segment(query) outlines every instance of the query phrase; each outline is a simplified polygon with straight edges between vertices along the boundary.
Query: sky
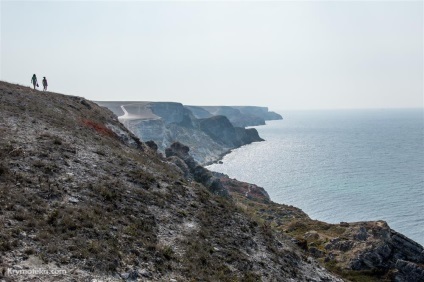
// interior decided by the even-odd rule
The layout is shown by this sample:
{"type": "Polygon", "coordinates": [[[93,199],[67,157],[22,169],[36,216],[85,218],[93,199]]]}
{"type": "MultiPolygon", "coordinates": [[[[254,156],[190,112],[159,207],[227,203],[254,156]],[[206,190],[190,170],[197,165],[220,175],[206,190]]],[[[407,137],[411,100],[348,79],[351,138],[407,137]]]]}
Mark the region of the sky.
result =
{"type": "Polygon", "coordinates": [[[39,81],[45,75],[49,82],[49,90],[101,101],[172,101],[190,105],[249,105],[266,106],[272,109],[410,108],[423,107],[423,1],[179,1],[0,1],[0,80],[29,86],[32,74],[37,74],[39,81]]]}

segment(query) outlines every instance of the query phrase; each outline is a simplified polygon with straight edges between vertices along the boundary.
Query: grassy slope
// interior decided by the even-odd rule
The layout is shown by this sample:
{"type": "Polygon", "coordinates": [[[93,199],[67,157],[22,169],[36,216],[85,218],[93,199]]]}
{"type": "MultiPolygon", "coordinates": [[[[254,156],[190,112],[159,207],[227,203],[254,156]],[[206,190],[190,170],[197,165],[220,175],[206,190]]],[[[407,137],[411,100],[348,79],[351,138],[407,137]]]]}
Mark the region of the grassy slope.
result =
{"type": "Polygon", "coordinates": [[[43,266],[55,265],[69,272],[60,279],[83,279],[95,274],[112,278],[128,274],[151,279],[163,279],[225,281],[243,280],[248,281],[283,279],[293,277],[300,281],[310,277],[324,277],[328,275],[305,258],[299,250],[284,236],[276,237],[267,224],[259,224],[228,199],[213,195],[200,184],[188,182],[175,167],[169,164],[128,132],[111,112],[81,98],[31,90],[26,87],[0,82],[0,227],[0,268],[4,269],[15,266],[34,266],[34,260],[43,266]]]}

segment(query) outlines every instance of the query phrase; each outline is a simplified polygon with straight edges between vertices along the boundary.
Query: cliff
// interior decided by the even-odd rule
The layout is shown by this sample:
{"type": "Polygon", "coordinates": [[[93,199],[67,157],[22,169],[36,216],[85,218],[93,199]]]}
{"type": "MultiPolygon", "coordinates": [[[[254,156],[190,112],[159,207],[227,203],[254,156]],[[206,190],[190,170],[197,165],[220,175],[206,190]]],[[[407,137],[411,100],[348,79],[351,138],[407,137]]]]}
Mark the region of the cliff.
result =
{"type": "Polygon", "coordinates": [[[112,112],[80,97],[69,96],[48,92],[38,92],[23,86],[0,82],[0,225],[0,279],[6,281],[90,281],[94,279],[105,281],[187,281],[191,280],[214,281],[341,281],[307,256],[287,236],[275,232],[267,225],[252,218],[234,203],[233,198],[223,184],[191,158],[187,147],[175,145],[167,151],[168,158],[156,153],[154,143],[145,144],[121,124],[112,112]],[[45,275],[30,274],[33,269],[60,270],[54,274],[45,275]],[[17,273],[28,269],[27,275],[17,273]]]}
{"type": "Polygon", "coordinates": [[[226,116],[233,125],[239,127],[256,126],[261,125],[265,125],[265,121],[270,120],[278,120],[282,119],[282,116],[274,112],[270,112],[267,107],[247,106],[185,106],[193,113],[195,117],[200,118],[204,118],[221,115],[226,116]]]}
{"type": "Polygon", "coordinates": [[[122,123],[132,132],[143,141],[154,141],[158,146],[159,151],[163,153],[173,142],[177,141],[190,146],[192,155],[197,162],[204,164],[215,161],[232,149],[254,142],[263,141],[259,136],[256,129],[247,129],[235,126],[229,121],[228,116],[207,114],[200,108],[193,109],[190,107],[186,107],[179,103],[165,102],[96,102],[100,105],[108,108],[114,112],[122,123]],[[198,115],[196,116],[193,111],[198,115]]]}

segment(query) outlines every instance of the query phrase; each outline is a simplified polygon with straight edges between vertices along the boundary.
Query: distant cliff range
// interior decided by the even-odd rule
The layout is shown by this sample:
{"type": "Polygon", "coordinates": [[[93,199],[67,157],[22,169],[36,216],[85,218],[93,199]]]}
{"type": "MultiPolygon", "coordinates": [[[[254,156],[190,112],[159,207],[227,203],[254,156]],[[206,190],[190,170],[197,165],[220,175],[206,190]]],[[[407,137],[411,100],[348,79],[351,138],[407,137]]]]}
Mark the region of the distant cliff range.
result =
{"type": "Polygon", "coordinates": [[[163,152],[169,146],[176,141],[191,147],[191,154],[198,163],[205,164],[215,161],[232,149],[254,142],[263,141],[259,136],[257,130],[253,128],[244,128],[250,126],[264,125],[266,120],[277,120],[282,119],[281,115],[269,111],[267,107],[244,106],[186,106],[180,103],[168,102],[135,102],[117,101],[115,102],[97,102],[100,106],[107,107],[117,115],[119,120],[131,131],[143,141],[153,141],[157,144],[159,151],[163,152]]]}

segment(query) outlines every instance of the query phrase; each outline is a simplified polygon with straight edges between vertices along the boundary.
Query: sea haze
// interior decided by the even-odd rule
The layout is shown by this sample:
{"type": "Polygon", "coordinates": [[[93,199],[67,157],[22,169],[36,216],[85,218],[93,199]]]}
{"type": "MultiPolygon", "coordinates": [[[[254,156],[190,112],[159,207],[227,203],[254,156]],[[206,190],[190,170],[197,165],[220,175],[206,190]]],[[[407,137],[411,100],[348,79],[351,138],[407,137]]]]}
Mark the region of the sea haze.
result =
{"type": "Polygon", "coordinates": [[[257,184],[265,188],[274,202],[293,205],[302,209],[312,218],[332,223],[343,221],[386,220],[391,227],[424,245],[424,120],[422,108],[410,110],[372,110],[298,111],[278,112],[283,115],[284,120],[267,122],[266,126],[256,127],[260,135],[266,142],[255,143],[240,148],[225,156],[222,164],[212,164],[209,169],[227,174],[233,178],[257,184]]]}

